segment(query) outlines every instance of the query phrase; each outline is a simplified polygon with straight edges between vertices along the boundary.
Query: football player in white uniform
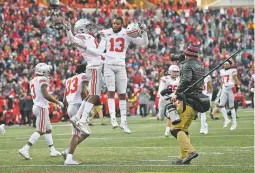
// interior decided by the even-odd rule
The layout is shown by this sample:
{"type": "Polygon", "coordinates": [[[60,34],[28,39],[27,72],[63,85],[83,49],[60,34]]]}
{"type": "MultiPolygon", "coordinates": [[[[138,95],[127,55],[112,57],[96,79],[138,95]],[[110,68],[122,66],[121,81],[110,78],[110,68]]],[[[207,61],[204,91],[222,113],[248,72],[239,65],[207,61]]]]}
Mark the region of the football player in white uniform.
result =
{"type": "Polygon", "coordinates": [[[30,89],[33,100],[34,105],[33,106],[33,114],[37,117],[36,120],[36,129],[37,131],[32,134],[29,139],[27,144],[22,148],[19,150],[19,154],[23,156],[25,159],[30,160],[29,150],[32,145],[36,143],[36,142],[40,137],[40,136],[44,135],[47,143],[50,148],[50,156],[61,156],[61,153],[56,150],[53,145],[53,141],[51,131],[52,131],[52,127],[50,121],[48,107],[49,109],[49,102],[52,102],[58,105],[62,108],[64,107],[64,104],[60,101],[57,100],[52,96],[48,93],[49,79],[48,79],[50,75],[50,68],[47,64],[43,63],[38,63],[35,68],[35,72],[37,76],[30,81],[30,89]]]}
{"type": "Polygon", "coordinates": [[[249,82],[249,87],[251,94],[252,102],[253,108],[254,106],[254,101],[255,99],[254,94],[255,88],[254,90],[255,85],[254,87],[255,81],[255,75],[254,73],[251,77],[250,84],[249,82]]]}
{"type": "Polygon", "coordinates": [[[131,42],[143,46],[148,46],[148,37],[146,31],[146,27],[144,24],[136,23],[132,23],[128,25],[127,29],[123,28],[124,21],[121,17],[117,17],[113,19],[112,28],[100,31],[100,33],[103,38],[101,41],[97,50],[89,48],[86,49],[94,53],[96,52],[101,55],[105,58],[104,63],[104,77],[105,81],[108,91],[108,105],[111,118],[111,123],[113,128],[117,128],[119,126],[116,119],[116,111],[114,97],[116,87],[119,95],[119,104],[121,115],[121,122],[120,126],[124,131],[126,133],[130,134],[131,132],[127,125],[126,108],[127,107],[126,100],[127,78],[126,70],[125,65],[126,52],[128,47],[131,42]]]}
{"type": "Polygon", "coordinates": [[[5,124],[1,124],[0,126],[0,130],[4,136],[5,134],[5,124]]]}
{"type": "MultiPolygon", "coordinates": [[[[67,112],[69,117],[71,118],[76,115],[82,102],[86,97],[86,91],[89,80],[89,79],[85,72],[86,70],[86,64],[82,64],[77,66],[76,71],[76,75],[67,79],[66,82],[66,86],[64,96],[64,105],[68,105],[67,112]]],[[[73,125],[72,127],[72,137],[69,144],[69,148],[65,150],[62,154],[64,156],[65,160],[64,165],[75,165],[80,164],[80,162],[73,160],[73,153],[74,153],[77,146],[79,144],[89,136],[89,134],[85,134],[81,133],[78,129],[77,131],[73,125]]],[[[89,127],[86,128],[89,129],[89,127]]],[[[80,115],[82,114],[81,112],[80,115]]]]}
{"type": "Polygon", "coordinates": [[[228,100],[229,108],[231,109],[232,123],[230,130],[235,130],[237,126],[236,118],[236,114],[234,106],[234,98],[233,87],[237,86],[238,90],[240,88],[240,84],[237,75],[237,71],[235,68],[231,68],[232,63],[230,62],[232,61],[226,61],[224,64],[224,69],[220,70],[220,75],[222,80],[221,87],[220,101],[219,105],[221,112],[223,115],[225,121],[224,124],[224,128],[226,128],[231,121],[228,118],[227,112],[225,106],[228,100]]]}
{"type": "MultiPolygon", "coordinates": [[[[210,75],[208,75],[204,80],[204,87],[202,93],[210,97],[210,101],[212,97],[213,88],[212,85],[212,80],[210,75]]],[[[200,133],[203,134],[208,134],[208,124],[206,122],[206,114],[205,112],[203,113],[199,113],[200,120],[201,122],[201,126],[200,133]]]]}
{"type": "MultiPolygon", "coordinates": [[[[159,115],[158,115],[160,120],[164,120],[165,114],[166,105],[170,102],[168,101],[166,101],[162,95],[159,93],[163,90],[167,88],[171,88],[173,93],[176,91],[177,87],[179,84],[180,79],[179,78],[179,74],[180,70],[178,66],[176,65],[171,65],[168,69],[168,76],[163,76],[160,81],[158,92],[158,97],[160,97],[159,102],[159,115]]],[[[169,119],[167,119],[167,121],[165,133],[165,137],[169,137],[170,132],[171,128],[172,121],[169,119]]]]}
{"type": "Polygon", "coordinates": [[[90,79],[88,88],[89,92],[89,95],[87,99],[82,101],[81,105],[77,114],[70,119],[71,123],[79,130],[83,133],[90,134],[90,130],[87,130],[88,124],[87,122],[89,114],[100,95],[101,94],[102,84],[103,83],[102,74],[103,61],[101,59],[101,55],[97,55],[89,51],[88,52],[88,48],[95,49],[99,46],[95,38],[92,34],[95,26],[87,19],[81,19],[76,22],[74,27],[74,31],[76,35],[74,36],[71,30],[71,26],[70,21],[63,20],[67,30],[67,35],[69,39],[73,44],[77,46],[78,49],[81,53],[84,58],[87,62],[87,66],[86,73],[90,79]],[[82,118],[80,113],[82,112],[82,118]]]}

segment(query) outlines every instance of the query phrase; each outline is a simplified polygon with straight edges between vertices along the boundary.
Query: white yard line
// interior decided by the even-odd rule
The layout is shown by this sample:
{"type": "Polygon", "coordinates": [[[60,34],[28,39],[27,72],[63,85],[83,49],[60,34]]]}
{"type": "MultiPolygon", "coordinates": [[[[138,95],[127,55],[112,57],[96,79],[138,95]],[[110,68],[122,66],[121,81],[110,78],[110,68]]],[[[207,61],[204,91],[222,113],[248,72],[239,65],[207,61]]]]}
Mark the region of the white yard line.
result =
{"type": "MultiPolygon", "coordinates": [[[[128,139],[167,139],[166,137],[160,136],[156,136],[152,137],[148,136],[149,137],[142,136],[144,137],[134,136],[128,136],[128,137],[123,134],[123,137],[90,137],[87,139],[94,140],[111,140],[128,139]]],[[[191,135],[191,138],[217,138],[224,137],[222,138],[229,137],[254,137],[254,135],[195,135],[191,135]]],[[[53,134],[54,141],[57,140],[69,140],[71,134],[65,133],[67,134],[53,134]],[[54,138],[54,136],[68,136],[68,138],[54,138]]],[[[8,139],[8,136],[6,136],[1,139],[4,139],[0,141],[0,143],[5,143],[7,141],[17,142],[25,140],[28,140],[29,136],[22,138],[16,138],[8,139]]],[[[44,141],[44,139],[40,139],[42,140],[37,140],[40,141],[44,141]]],[[[172,136],[169,138],[173,138],[172,136]]]]}
{"type": "MultiPolygon", "coordinates": [[[[162,164],[157,165],[153,164],[134,164],[136,165],[128,164],[123,165],[113,164],[86,164],[82,165],[76,165],[71,167],[145,167],[143,166],[150,167],[185,167],[183,166],[188,167],[234,167],[232,168],[239,167],[244,167],[244,165],[176,165],[166,164],[162,165],[162,164]]],[[[68,167],[64,165],[2,165],[0,168],[7,168],[24,167],[68,167]]],[[[249,167],[254,167],[254,165],[253,165],[249,167]]]]}

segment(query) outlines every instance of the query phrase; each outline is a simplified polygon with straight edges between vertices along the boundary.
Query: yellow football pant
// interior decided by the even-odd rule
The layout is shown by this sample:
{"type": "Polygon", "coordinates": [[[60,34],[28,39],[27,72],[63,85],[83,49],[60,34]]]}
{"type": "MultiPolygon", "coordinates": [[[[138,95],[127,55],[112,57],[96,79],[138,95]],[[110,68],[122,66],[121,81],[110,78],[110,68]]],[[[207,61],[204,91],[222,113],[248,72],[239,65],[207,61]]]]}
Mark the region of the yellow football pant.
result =
{"type": "Polygon", "coordinates": [[[172,130],[175,131],[176,129],[177,133],[177,137],[176,137],[179,144],[181,150],[180,155],[180,159],[182,160],[190,153],[195,151],[194,147],[192,146],[190,142],[190,138],[188,134],[188,129],[192,121],[193,117],[197,115],[197,113],[191,106],[187,105],[186,104],[186,109],[183,113],[183,105],[181,104],[177,107],[177,111],[180,115],[181,122],[173,126],[172,130]]]}

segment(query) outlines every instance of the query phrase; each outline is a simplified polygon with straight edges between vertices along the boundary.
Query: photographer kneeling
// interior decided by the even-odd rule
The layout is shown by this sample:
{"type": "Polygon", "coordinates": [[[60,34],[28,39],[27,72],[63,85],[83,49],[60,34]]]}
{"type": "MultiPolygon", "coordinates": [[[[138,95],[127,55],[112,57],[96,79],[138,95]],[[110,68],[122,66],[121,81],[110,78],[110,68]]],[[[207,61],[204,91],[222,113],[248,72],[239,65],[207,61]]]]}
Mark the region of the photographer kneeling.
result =
{"type": "Polygon", "coordinates": [[[194,87],[190,88],[188,92],[184,92],[187,88],[203,77],[204,73],[204,68],[203,63],[197,60],[198,56],[198,47],[194,46],[189,46],[184,53],[186,59],[179,64],[181,64],[180,79],[180,83],[175,93],[171,97],[171,103],[175,103],[177,99],[182,101],[177,108],[177,112],[180,117],[180,122],[176,124],[173,123],[173,127],[171,131],[172,136],[176,138],[179,143],[181,149],[181,153],[180,158],[173,164],[189,164],[192,159],[197,158],[198,154],[190,142],[190,139],[188,129],[190,125],[192,120],[197,114],[202,109],[208,109],[201,105],[201,100],[208,98],[199,98],[204,97],[202,94],[203,85],[203,81],[197,83],[194,87]]]}

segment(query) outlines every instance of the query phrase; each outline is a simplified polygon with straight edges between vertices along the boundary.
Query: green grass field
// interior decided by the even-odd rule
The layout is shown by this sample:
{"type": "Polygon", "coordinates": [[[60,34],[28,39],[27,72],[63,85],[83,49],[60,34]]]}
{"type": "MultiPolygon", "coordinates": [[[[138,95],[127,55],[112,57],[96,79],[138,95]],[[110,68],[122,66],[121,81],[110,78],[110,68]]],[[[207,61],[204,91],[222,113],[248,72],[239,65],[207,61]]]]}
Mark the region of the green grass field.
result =
{"type": "MultiPolygon", "coordinates": [[[[165,121],[158,121],[150,117],[146,118],[134,117],[129,117],[129,126],[132,132],[130,135],[126,134],[120,129],[112,129],[110,125],[109,119],[107,119],[108,125],[102,127],[96,119],[95,126],[91,126],[92,135],[83,143],[79,146],[75,154],[74,159],[81,161],[83,164],[76,166],[63,166],[64,161],[62,157],[52,158],[49,155],[49,150],[43,137],[34,145],[30,151],[30,156],[34,159],[30,160],[26,160],[18,154],[18,149],[22,147],[26,142],[35,129],[28,127],[16,127],[6,128],[6,136],[0,136],[0,172],[52,172],[56,171],[67,172],[79,171],[108,172],[160,172],[211,173],[250,173],[254,172],[254,138],[253,109],[238,110],[238,127],[236,131],[230,131],[229,128],[223,130],[223,120],[211,120],[208,115],[209,135],[203,135],[199,134],[200,124],[199,118],[193,122],[190,129],[191,137],[191,142],[199,154],[197,158],[192,161],[191,165],[180,166],[172,165],[172,161],[175,161],[179,153],[177,141],[172,137],[167,138],[163,137],[165,128],[165,121]]],[[[53,133],[54,145],[60,151],[67,147],[70,136],[70,126],[67,122],[66,123],[53,124],[53,133]]]]}

